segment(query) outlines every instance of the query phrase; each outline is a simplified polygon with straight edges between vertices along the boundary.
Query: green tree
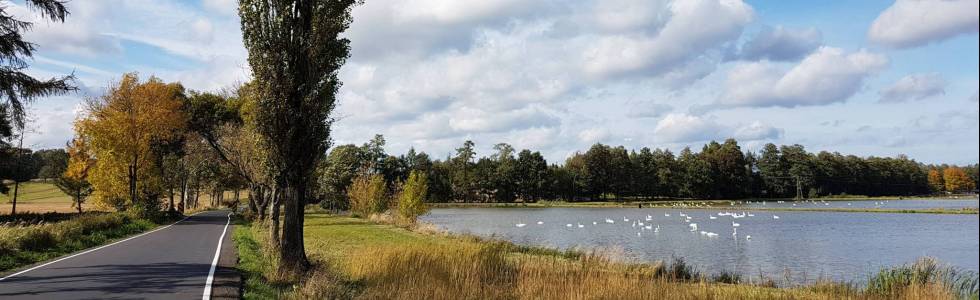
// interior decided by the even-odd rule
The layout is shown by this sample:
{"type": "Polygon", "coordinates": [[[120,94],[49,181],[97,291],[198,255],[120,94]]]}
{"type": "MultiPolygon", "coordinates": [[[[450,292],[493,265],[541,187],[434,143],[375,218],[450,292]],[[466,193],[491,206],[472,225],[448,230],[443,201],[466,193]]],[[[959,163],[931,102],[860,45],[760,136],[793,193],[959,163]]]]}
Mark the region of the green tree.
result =
{"type": "MultiPolygon", "coordinates": [[[[30,22],[16,19],[6,12],[7,5],[0,5],[0,150],[6,145],[3,141],[12,137],[13,129],[22,129],[25,121],[25,105],[40,97],[64,94],[78,89],[72,84],[75,75],[69,75],[58,78],[42,79],[35,78],[25,73],[29,66],[28,61],[34,54],[36,44],[23,40],[23,33],[30,30],[34,24],[30,22]]],[[[64,1],[56,0],[26,0],[27,6],[36,11],[45,19],[56,22],[63,22],[69,13],[65,6],[64,1]]]]}
{"type": "Polygon", "coordinates": [[[532,152],[529,150],[525,149],[519,152],[516,164],[514,175],[516,178],[516,187],[519,197],[526,202],[532,202],[544,197],[549,171],[547,162],[539,151],[532,152]]]}
{"type": "Polygon", "coordinates": [[[476,193],[476,188],[475,159],[476,153],[474,149],[475,144],[472,141],[466,140],[462,147],[456,149],[456,156],[451,159],[451,173],[450,177],[453,194],[453,199],[466,201],[473,200],[476,193]]]}
{"type": "Polygon", "coordinates": [[[279,270],[285,274],[297,274],[309,266],[303,243],[304,206],[310,193],[315,168],[323,157],[329,145],[331,120],[330,115],[335,106],[337,90],[342,86],[337,74],[350,54],[349,40],[340,36],[349,27],[351,20],[351,9],[358,1],[297,0],[285,1],[239,0],[239,11],[244,44],[248,52],[248,60],[260,95],[256,113],[259,131],[268,148],[267,154],[271,177],[280,192],[284,209],[283,232],[277,248],[279,253],[279,270]]]}
{"type": "Polygon", "coordinates": [[[398,197],[398,211],[401,218],[415,224],[418,217],[428,212],[429,208],[424,202],[428,195],[428,181],[425,173],[418,171],[412,171],[406,181],[402,184],[401,191],[398,197]]]}

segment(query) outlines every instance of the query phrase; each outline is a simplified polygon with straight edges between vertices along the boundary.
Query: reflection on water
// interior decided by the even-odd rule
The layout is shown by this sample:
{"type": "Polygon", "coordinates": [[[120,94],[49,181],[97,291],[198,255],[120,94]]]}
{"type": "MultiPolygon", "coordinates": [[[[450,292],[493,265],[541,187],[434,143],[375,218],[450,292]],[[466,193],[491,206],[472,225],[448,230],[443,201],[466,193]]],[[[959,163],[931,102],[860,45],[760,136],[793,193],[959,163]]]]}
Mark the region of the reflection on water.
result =
{"type": "Polygon", "coordinates": [[[944,262],[973,271],[978,271],[978,215],[968,215],[763,211],[742,211],[737,208],[704,209],[636,208],[447,208],[434,210],[421,219],[450,231],[497,237],[521,244],[561,248],[616,249],[628,258],[643,261],[668,260],[672,257],[681,257],[709,273],[732,269],[746,276],[755,277],[761,274],[778,279],[788,277],[794,281],[812,280],[818,277],[861,282],[871,273],[882,267],[909,263],[922,256],[933,256],[944,262]]]}

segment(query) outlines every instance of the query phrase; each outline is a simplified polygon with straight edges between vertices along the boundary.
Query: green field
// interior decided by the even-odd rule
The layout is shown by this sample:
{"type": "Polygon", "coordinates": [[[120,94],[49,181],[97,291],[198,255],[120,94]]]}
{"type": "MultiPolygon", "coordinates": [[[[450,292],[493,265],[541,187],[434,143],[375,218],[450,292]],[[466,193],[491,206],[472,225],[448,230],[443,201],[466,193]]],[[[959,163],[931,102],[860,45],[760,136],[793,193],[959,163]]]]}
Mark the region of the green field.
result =
{"type": "MultiPolygon", "coordinates": [[[[75,210],[72,206],[72,199],[57,188],[54,184],[46,182],[25,182],[20,184],[17,200],[17,212],[35,212],[39,213],[48,212],[74,212],[75,210]]],[[[8,194],[0,194],[0,214],[9,214],[12,206],[11,202],[13,194],[13,185],[10,184],[8,194]]],[[[87,204],[82,207],[86,210],[90,209],[87,204]]]]}
{"type": "MultiPolygon", "coordinates": [[[[72,199],[53,184],[46,182],[25,182],[20,184],[18,195],[18,204],[25,203],[59,203],[70,204],[72,199]]],[[[12,200],[14,185],[9,183],[9,190],[8,194],[0,194],[0,203],[8,203],[12,200]]]]}

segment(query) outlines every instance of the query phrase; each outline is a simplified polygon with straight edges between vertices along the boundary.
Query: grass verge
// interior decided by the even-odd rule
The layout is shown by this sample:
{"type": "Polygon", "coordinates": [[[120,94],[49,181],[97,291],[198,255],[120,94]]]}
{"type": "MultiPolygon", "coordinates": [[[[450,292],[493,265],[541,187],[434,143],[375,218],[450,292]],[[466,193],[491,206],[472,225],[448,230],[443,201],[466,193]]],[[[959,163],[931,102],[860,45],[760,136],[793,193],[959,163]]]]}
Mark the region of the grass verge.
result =
{"type": "Polygon", "coordinates": [[[275,273],[275,258],[265,245],[267,232],[261,224],[241,224],[234,236],[240,255],[239,267],[244,275],[244,299],[295,298],[343,299],[688,299],[934,299],[951,299],[961,294],[945,284],[934,284],[946,280],[896,282],[887,289],[860,288],[850,284],[823,282],[801,287],[777,288],[769,281],[750,283],[734,273],[706,274],[680,260],[669,263],[636,264],[618,261],[599,254],[519,246],[506,242],[469,236],[450,235],[420,228],[412,230],[361,219],[318,213],[307,213],[304,229],[307,252],[314,266],[310,273],[295,279],[285,279],[275,273]]]}
{"type": "Polygon", "coordinates": [[[85,249],[105,244],[114,240],[155,228],[158,224],[169,220],[154,221],[134,218],[124,213],[113,213],[91,212],[64,219],[58,214],[48,214],[26,215],[24,219],[15,222],[11,221],[0,225],[0,273],[20,267],[52,259],[85,249]]]}

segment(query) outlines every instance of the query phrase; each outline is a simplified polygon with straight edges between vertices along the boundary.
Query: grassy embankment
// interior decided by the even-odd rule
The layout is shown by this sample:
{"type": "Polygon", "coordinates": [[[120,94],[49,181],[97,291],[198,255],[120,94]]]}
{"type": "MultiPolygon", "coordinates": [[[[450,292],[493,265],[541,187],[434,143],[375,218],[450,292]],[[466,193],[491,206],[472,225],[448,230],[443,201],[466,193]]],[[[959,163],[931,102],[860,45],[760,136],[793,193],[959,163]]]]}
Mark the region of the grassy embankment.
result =
{"type": "Polygon", "coordinates": [[[894,298],[917,299],[950,299],[972,280],[972,298],[976,299],[976,277],[957,275],[928,263],[885,271],[873,278],[867,289],[848,284],[824,282],[801,287],[779,288],[769,279],[752,279],[729,273],[705,274],[682,262],[647,264],[620,263],[594,254],[518,246],[505,242],[419,230],[411,231],[398,227],[365,220],[319,213],[308,213],[304,228],[307,253],[314,264],[311,274],[298,279],[283,278],[274,271],[275,260],[265,246],[267,233],[261,224],[242,223],[233,236],[239,251],[239,269],[244,273],[244,299],[300,298],[419,299],[701,299],[709,298],[794,299],[887,299],[894,298]]]}
{"type": "Polygon", "coordinates": [[[149,220],[135,219],[123,213],[90,212],[80,215],[73,215],[57,213],[39,214],[18,214],[16,220],[8,215],[0,220],[0,273],[19,267],[52,259],[81,250],[107,243],[117,239],[154,228],[159,224],[149,220]]]}

